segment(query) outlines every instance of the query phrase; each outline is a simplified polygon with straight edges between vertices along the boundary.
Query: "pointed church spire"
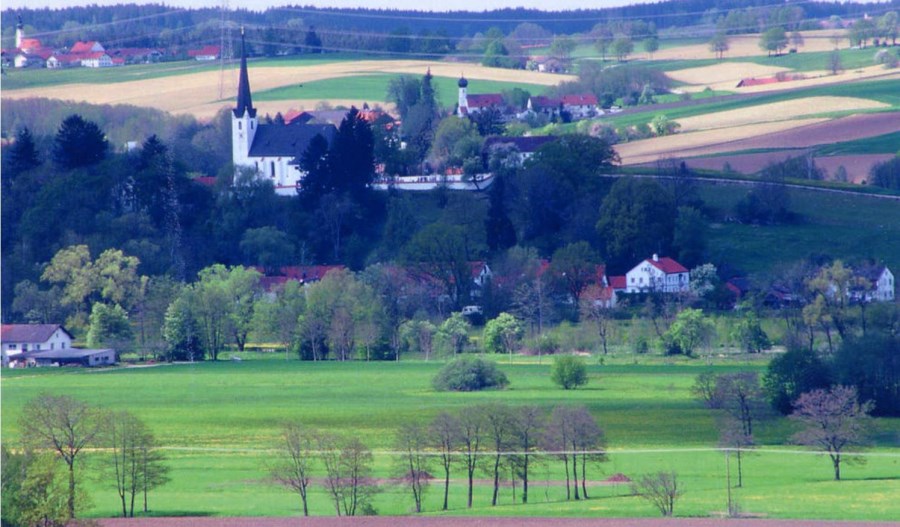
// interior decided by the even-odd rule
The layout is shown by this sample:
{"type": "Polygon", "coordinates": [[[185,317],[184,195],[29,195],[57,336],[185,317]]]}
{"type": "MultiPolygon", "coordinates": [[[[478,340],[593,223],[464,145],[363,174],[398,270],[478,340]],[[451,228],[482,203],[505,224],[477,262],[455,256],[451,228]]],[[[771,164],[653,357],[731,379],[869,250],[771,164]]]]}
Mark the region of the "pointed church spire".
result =
{"type": "Polygon", "coordinates": [[[241,29],[241,60],[239,81],[237,103],[233,113],[237,117],[241,117],[247,112],[251,118],[255,118],[256,114],[256,110],[252,105],[251,93],[247,68],[244,32],[243,26],[241,29]]]}

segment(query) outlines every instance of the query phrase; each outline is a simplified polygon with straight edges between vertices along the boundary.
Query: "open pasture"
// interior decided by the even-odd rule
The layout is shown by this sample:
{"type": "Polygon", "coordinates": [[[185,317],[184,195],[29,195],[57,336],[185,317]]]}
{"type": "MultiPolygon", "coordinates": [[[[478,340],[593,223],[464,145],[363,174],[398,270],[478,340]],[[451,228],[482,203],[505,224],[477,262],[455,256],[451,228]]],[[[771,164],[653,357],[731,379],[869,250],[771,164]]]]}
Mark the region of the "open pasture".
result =
{"type": "MultiPolygon", "coordinates": [[[[710,247],[717,247],[717,253],[709,255],[713,261],[723,258],[740,263],[741,270],[747,274],[755,274],[763,278],[772,271],[772,261],[791,263],[815,255],[825,254],[848,261],[860,258],[871,258],[883,262],[890,268],[900,267],[900,208],[897,201],[858,194],[843,194],[801,189],[790,189],[791,210],[800,216],[796,224],[762,227],[734,223],[715,223],[710,232],[710,247]]],[[[730,184],[700,185],[700,196],[718,217],[732,216],[735,205],[749,189],[746,185],[730,184]]],[[[728,157],[722,157],[720,163],[724,163],[728,157]]]]}
{"type": "MultiPolygon", "coordinates": [[[[799,48],[799,53],[832,51],[835,46],[833,40],[836,36],[840,39],[839,47],[847,47],[846,30],[816,30],[814,31],[802,31],[804,45],[799,48]]],[[[653,60],[706,59],[715,59],[715,53],[710,51],[708,42],[685,43],[688,44],[672,47],[661,46],[661,49],[653,54],[653,60]]],[[[729,36],[729,48],[724,57],[747,57],[767,54],[759,47],[760,35],[754,34],[729,36]]],[[[646,53],[638,53],[638,56],[646,57],[646,53]]]]}
{"type": "MultiPolygon", "coordinates": [[[[513,502],[513,484],[505,482],[498,507],[490,507],[489,475],[479,471],[474,509],[465,509],[464,474],[457,466],[451,475],[451,515],[655,517],[651,505],[629,494],[627,486],[603,484],[603,479],[620,472],[632,477],[661,470],[677,470],[686,494],[675,509],[678,516],[708,516],[725,510],[725,456],[713,450],[717,435],[712,414],[693,401],[688,390],[697,374],[708,369],[720,372],[763,368],[765,357],[745,357],[706,365],[705,361],[631,356],[609,357],[604,366],[591,359],[590,382],[583,390],[562,391],[550,383],[548,359],[518,358],[510,365],[503,356],[497,360],[512,382],[508,390],[476,393],[435,393],[428,384],[441,362],[358,363],[300,362],[275,353],[235,362],[189,364],[101,371],[72,370],[3,372],[2,442],[15,445],[23,402],[42,392],[65,394],[111,409],[128,409],[143,419],[162,441],[172,469],[172,482],[151,494],[153,515],[299,516],[299,499],[272,484],[267,474],[281,421],[295,418],[310,426],[362,438],[375,452],[374,474],[383,489],[373,501],[378,514],[410,514],[413,500],[395,481],[397,458],[389,454],[395,428],[411,419],[424,423],[440,412],[486,402],[503,402],[513,405],[536,404],[548,410],[555,405],[587,405],[606,432],[611,459],[588,470],[590,500],[566,501],[561,462],[538,463],[533,467],[529,505],[513,502]]],[[[859,519],[888,520],[900,516],[900,505],[889,497],[900,492],[900,452],[896,449],[897,420],[880,420],[880,444],[866,466],[845,468],[845,482],[831,482],[828,459],[806,453],[791,453],[783,446],[791,430],[786,420],[778,420],[760,430],[758,441],[766,448],[744,458],[744,488],[733,491],[744,511],[781,518],[859,519]]],[[[95,503],[88,515],[99,517],[116,515],[116,491],[97,476],[103,453],[92,451],[84,466],[86,487],[95,503]]],[[[309,499],[314,515],[334,514],[318,479],[309,499]]],[[[433,481],[425,500],[425,511],[433,514],[440,509],[440,481],[433,481]]],[[[521,482],[514,489],[519,499],[521,482]]]]}

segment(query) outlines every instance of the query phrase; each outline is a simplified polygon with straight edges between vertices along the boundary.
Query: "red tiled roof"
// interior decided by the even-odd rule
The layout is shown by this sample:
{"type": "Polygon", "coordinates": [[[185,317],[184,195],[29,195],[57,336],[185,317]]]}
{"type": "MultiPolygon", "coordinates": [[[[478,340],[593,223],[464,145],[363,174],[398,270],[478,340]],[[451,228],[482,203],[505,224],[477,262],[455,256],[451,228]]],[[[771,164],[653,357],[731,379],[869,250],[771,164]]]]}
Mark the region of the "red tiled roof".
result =
{"type": "Polygon", "coordinates": [[[87,60],[98,59],[104,56],[104,55],[108,56],[108,54],[104,52],[89,52],[87,53],[77,53],[78,57],[82,60],[87,60]]]}
{"type": "Polygon", "coordinates": [[[37,50],[43,47],[41,42],[39,39],[29,38],[23,38],[20,43],[19,49],[32,51],[37,50]]]}
{"type": "Polygon", "coordinates": [[[766,78],[747,78],[743,79],[738,83],[737,87],[746,87],[764,85],[771,84],[779,82],[777,78],[773,77],[768,77],[766,78]]]}
{"type": "Polygon", "coordinates": [[[4,324],[0,330],[0,339],[5,343],[19,343],[44,342],[48,340],[57,329],[62,329],[71,339],[71,334],[58,324],[4,324]]]}
{"type": "Polygon", "coordinates": [[[565,105],[579,106],[590,105],[597,105],[598,101],[596,97],[592,94],[582,94],[580,95],[567,95],[562,97],[562,103],[565,105]]]}
{"type": "Polygon", "coordinates": [[[530,100],[532,108],[555,108],[559,106],[561,100],[553,98],[544,96],[532,96],[530,100]]]}
{"type": "Polygon", "coordinates": [[[688,272],[688,270],[675,260],[667,257],[659,257],[658,260],[648,259],[646,261],[658,269],[667,274],[684,273],[688,272]]]}
{"type": "Polygon", "coordinates": [[[210,176],[202,176],[194,178],[193,177],[193,181],[198,184],[205,186],[210,187],[214,186],[216,182],[216,177],[210,176]]]}
{"type": "Polygon", "coordinates": [[[92,48],[99,43],[93,41],[83,42],[79,41],[74,44],[70,50],[70,53],[74,54],[89,53],[93,51],[92,48]]]}
{"type": "Polygon", "coordinates": [[[218,56],[220,52],[219,46],[208,45],[201,48],[188,51],[188,56],[192,57],[203,56],[209,56],[211,55],[218,56]]]}
{"type": "Polygon", "coordinates": [[[483,108],[493,106],[501,106],[504,104],[502,94],[471,94],[467,96],[467,103],[469,107],[478,108],[483,108]]]}
{"type": "Polygon", "coordinates": [[[624,276],[609,276],[609,283],[612,288],[616,290],[623,290],[627,289],[627,277],[623,275],[624,276]]]}

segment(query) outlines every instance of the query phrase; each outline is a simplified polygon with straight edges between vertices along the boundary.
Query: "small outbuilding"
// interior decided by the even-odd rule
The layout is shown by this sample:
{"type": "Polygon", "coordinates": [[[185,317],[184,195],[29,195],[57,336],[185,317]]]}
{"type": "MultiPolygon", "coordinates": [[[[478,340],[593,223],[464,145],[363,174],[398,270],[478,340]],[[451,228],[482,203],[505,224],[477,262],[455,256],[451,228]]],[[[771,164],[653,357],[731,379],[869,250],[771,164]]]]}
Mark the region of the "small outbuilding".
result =
{"type": "Polygon", "coordinates": [[[93,367],[114,365],[116,362],[116,354],[115,350],[109,349],[86,349],[70,348],[68,349],[41,351],[36,351],[24,353],[21,359],[24,359],[29,366],[72,366],[93,367]]]}

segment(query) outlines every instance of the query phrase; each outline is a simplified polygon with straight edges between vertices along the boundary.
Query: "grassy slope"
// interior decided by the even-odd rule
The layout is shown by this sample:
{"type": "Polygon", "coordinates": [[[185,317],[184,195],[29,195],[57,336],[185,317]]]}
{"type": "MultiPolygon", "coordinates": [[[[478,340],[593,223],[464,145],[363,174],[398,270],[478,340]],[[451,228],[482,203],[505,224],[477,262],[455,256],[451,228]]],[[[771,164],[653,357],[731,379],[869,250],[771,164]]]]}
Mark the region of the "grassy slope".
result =
{"type": "MultiPolygon", "coordinates": [[[[259,101],[276,100],[295,100],[299,99],[310,100],[345,99],[380,101],[385,100],[389,82],[397,75],[385,74],[363,75],[346,78],[307,82],[301,85],[281,88],[254,93],[254,98],[259,101]]],[[[497,93],[517,87],[534,94],[542,94],[547,87],[531,84],[478,80],[478,93],[497,93]]],[[[434,77],[434,83],[440,104],[445,107],[452,107],[457,101],[457,79],[448,77],[434,77]]]]}
{"type": "MultiPolygon", "coordinates": [[[[862,195],[848,195],[809,190],[792,189],[790,193],[792,201],[791,209],[801,216],[799,224],[776,226],[757,226],[728,223],[714,225],[709,242],[711,256],[714,261],[725,259],[749,273],[760,273],[771,271],[775,265],[799,260],[812,255],[829,255],[847,260],[870,257],[885,262],[890,268],[900,268],[900,206],[897,201],[869,197],[862,195]]],[[[746,194],[748,186],[701,186],[701,195],[707,205],[716,209],[720,217],[733,214],[734,204],[746,194]]]]}
{"type": "MultiPolygon", "coordinates": [[[[41,391],[64,393],[115,409],[128,409],[141,416],[168,447],[243,448],[247,451],[169,450],[173,482],[150,496],[155,514],[298,515],[298,499],[266,482],[266,469],[272,456],[263,450],[273,445],[280,420],[298,417],[311,426],[360,436],[377,451],[388,449],[392,430],[408,419],[424,422],[440,411],[488,401],[549,406],[557,404],[586,404],[605,428],[612,452],[609,462],[594,468],[588,476],[599,480],[619,471],[631,475],[664,469],[677,471],[687,491],[677,510],[680,515],[704,515],[723,508],[724,463],[721,455],[711,452],[675,452],[615,453],[624,450],[714,446],[716,440],[712,416],[692,401],[688,390],[696,374],[708,368],[700,360],[668,364],[658,358],[614,359],[607,366],[591,365],[591,383],[583,390],[565,392],[550,385],[546,360],[542,366],[529,359],[511,366],[499,361],[512,380],[509,391],[446,395],[431,391],[427,383],[440,364],[419,362],[338,364],[289,361],[278,359],[160,367],[122,371],[41,371],[3,372],[3,442],[15,441],[21,404],[41,391]]],[[[847,481],[837,484],[829,481],[829,462],[817,456],[763,453],[745,459],[745,489],[736,492],[746,510],[781,517],[890,519],[900,514],[900,505],[886,497],[900,492],[900,457],[880,458],[863,467],[847,467],[847,481]],[[852,497],[853,507],[841,505],[839,497],[852,497]]],[[[489,488],[479,487],[474,511],[464,510],[462,482],[456,480],[451,491],[451,513],[547,516],[652,516],[655,512],[642,500],[628,496],[625,488],[594,487],[590,502],[565,502],[559,462],[533,468],[532,497],[530,505],[513,505],[509,488],[503,490],[501,507],[489,508],[489,488]]],[[[85,481],[95,503],[91,516],[115,515],[115,491],[92,477],[85,481]]],[[[404,490],[389,486],[374,501],[380,514],[409,513],[411,501],[404,490]]],[[[782,444],[789,432],[782,421],[760,432],[763,444],[782,444]]],[[[310,497],[314,514],[332,514],[323,492],[317,486],[310,497]]],[[[376,474],[382,478],[393,474],[393,461],[387,455],[375,455],[376,474]]],[[[715,366],[716,371],[732,371],[738,367],[760,370],[763,363],[755,360],[715,366]]],[[[436,483],[426,498],[426,511],[437,511],[440,494],[436,483]]],[[[897,432],[898,420],[883,420],[889,437],[897,432]]],[[[95,475],[100,455],[94,453],[85,470],[95,475]]],[[[453,479],[461,481],[462,473],[456,468],[453,479]]]]}
{"type": "Polygon", "coordinates": [[[825,145],[817,149],[818,155],[839,155],[862,154],[896,154],[900,153],[900,131],[893,133],[856,140],[825,145]]]}

